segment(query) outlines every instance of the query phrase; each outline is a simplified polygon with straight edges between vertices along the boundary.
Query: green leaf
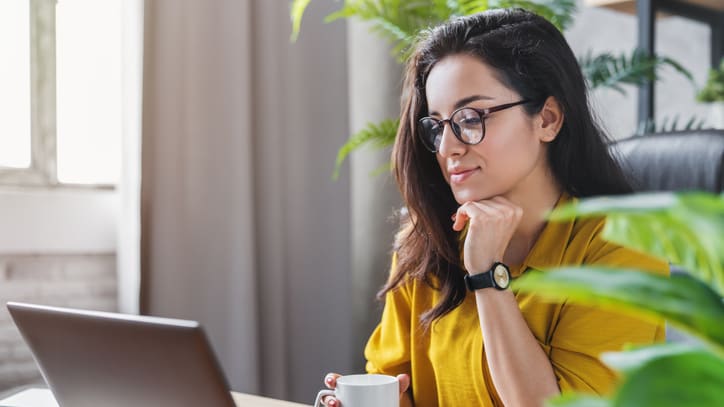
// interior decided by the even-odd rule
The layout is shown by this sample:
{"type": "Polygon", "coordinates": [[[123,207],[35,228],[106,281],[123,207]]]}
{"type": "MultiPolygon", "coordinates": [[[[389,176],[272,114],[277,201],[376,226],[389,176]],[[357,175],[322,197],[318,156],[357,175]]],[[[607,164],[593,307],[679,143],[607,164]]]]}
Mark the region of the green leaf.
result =
{"type": "Polygon", "coordinates": [[[291,42],[295,42],[298,37],[301,25],[301,21],[306,8],[310,2],[310,0],[293,0],[290,13],[292,23],[292,27],[291,42]]]}
{"type": "Polygon", "coordinates": [[[647,119],[639,123],[635,135],[643,135],[647,133],[659,133],[679,131],[683,131],[700,130],[706,128],[706,119],[692,115],[683,127],[677,125],[679,115],[676,115],[672,123],[667,127],[670,117],[666,116],[661,120],[647,119]]]}
{"type": "MultiPolygon", "coordinates": [[[[441,21],[445,21],[453,15],[454,9],[457,5],[458,1],[456,0],[432,0],[432,5],[430,10],[435,19],[441,21]]],[[[410,1],[410,3],[428,3],[425,1],[410,1]]]]}
{"type": "Polygon", "coordinates": [[[457,16],[462,16],[474,14],[485,11],[489,9],[502,8],[522,8],[540,15],[544,17],[562,31],[568,28],[573,23],[573,16],[576,11],[576,2],[573,0],[460,0],[458,1],[447,1],[447,6],[451,9],[450,15],[457,16]]]}
{"type": "Polygon", "coordinates": [[[333,175],[333,179],[337,179],[339,175],[339,171],[346,157],[353,151],[361,147],[362,145],[370,143],[377,148],[382,148],[390,146],[394,143],[397,130],[399,126],[399,119],[388,119],[376,124],[368,122],[367,126],[349,138],[347,142],[342,146],[338,152],[335,168],[333,175]]]}
{"type": "Polygon", "coordinates": [[[690,83],[695,84],[694,79],[692,74],[685,68],[680,64],[674,60],[668,57],[659,57],[660,61],[660,66],[668,66],[672,68],[677,72],[688,79],[690,83]]]}
{"type": "Polygon", "coordinates": [[[389,173],[393,170],[392,162],[388,162],[380,165],[372,171],[370,175],[374,177],[377,176],[387,173],[389,173]]]}
{"type": "MultiPolygon", "coordinates": [[[[387,40],[393,47],[393,53],[401,63],[407,59],[418,35],[424,30],[448,20],[451,16],[462,16],[474,14],[494,8],[520,7],[540,14],[562,30],[571,25],[576,6],[575,0],[409,0],[345,0],[343,8],[325,17],[325,22],[341,19],[355,18],[371,23],[371,30],[387,40]]],[[[302,13],[307,4],[300,5],[295,8],[300,0],[295,0],[292,11],[293,31],[293,39],[297,35],[302,13]]]]}
{"type": "Polygon", "coordinates": [[[650,273],[633,270],[588,266],[590,267],[565,267],[546,272],[529,271],[514,281],[513,288],[558,301],[569,301],[598,306],[635,314],[649,318],[664,318],[677,327],[701,338],[716,351],[724,355],[724,304],[721,297],[707,285],[689,275],[675,274],[668,278],[650,273]]]}
{"type": "Polygon", "coordinates": [[[546,407],[612,407],[611,401],[600,397],[589,395],[568,393],[553,398],[546,401],[546,407]]]}
{"type": "Polygon", "coordinates": [[[459,0],[456,7],[455,14],[461,16],[470,15],[482,12],[487,10],[490,8],[488,0],[459,0]]]}
{"type": "MultiPolygon", "coordinates": [[[[691,344],[677,343],[660,344],[645,346],[618,352],[606,352],[601,355],[601,360],[609,366],[620,372],[630,373],[657,359],[668,356],[703,351],[699,349],[693,348],[691,344]]],[[[713,353],[710,357],[716,357],[713,353]]]]}
{"type": "Polygon", "coordinates": [[[573,22],[573,16],[577,9],[575,0],[490,0],[490,8],[522,8],[535,13],[547,19],[561,31],[565,30],[571,26],[573,22]]]}
{"type": "Polygon", "coordinates": [[[606,215],[607,219],[603,234],[604,239],[664,258],[680,266],[707,283],[721,295],[724,291],[724,195],[715,195],[704,193],[647,193],[615,197],[604,197],[584,199],[557,209],[548,216],[550,220],[572,219],[576,217],[601,216],[606,215]]]}
{"type": "Polygon", "coordinates": [[[604,361],[615,368],[624,370],[626,374],[625,380],[611,400],[583,394],[565,394],[547,401],[546,405],[550,407],[624,407],[719,406],[724,397],[724,359],[701,349],[693,349],[687,345],[675,344],[650,346],[632,351],[603,354],[604,361]]]}
{"type": "Polygon", "coordinates": [[[661,69],[667,66],[689,79],[693,83],[693,77],[689,71],[671,58],[648,54],[640,49],[636,49],[629,55],[623,54],[616,56],[611,53],[606,52],[593,56],[590,51],[583,57],[579,58],[579,64],[592,89],[601,88],[609,88],[625,94],[625,90],[620,86],[621,84],[640,85],[650,81],[656,81],[660,77],[658,73],[661,69]]]}
{"type": "Polygon", "coordinates": [[[691,352],[664,356],[653,360],[627,376],[627,380],[622,384],[614,398],[614,407],[642,407],[721,406],[724,399],[724,359],[702,351],[691,352]]]}
{"type": "Polygon", "coordinates": [[[581,199],[576,203],[570,203],[557,208],[549,214],[548,219],[552,221],[570,220],[579,217],[585,217],[598,216],[616,213],[632,213],[630,214],[653,212],[664,210],[673,206],[677,203],[677,195],[667,192],[665,193],[645,193],[617,196],[609,196],[581,199]]]}
{"type": "Polygon", "coordinates": [[[325,20],[327,22],[342,18],[356,18],[360,20],[369,22],[371,26],[371,31],[379,35],[393,46],[393,53],[401,64],[405,61],[419,32],[427,27],[441,23],[447,19],[450,13],[444,13],[441,8],[440,0],[414,1],[394,0],[379,1],[375,0],[347,0],[342,9],[327,16],[325,20]]]}
{"type": "Polygon", "coordinates": [[[708,74],[708,78],[704,87],[698,93],[696,97],[699,102],[710,103],[720,101],[720,102],[724,101],[724,58],[722,58],[718,69],[711,69],[708,74]]]}

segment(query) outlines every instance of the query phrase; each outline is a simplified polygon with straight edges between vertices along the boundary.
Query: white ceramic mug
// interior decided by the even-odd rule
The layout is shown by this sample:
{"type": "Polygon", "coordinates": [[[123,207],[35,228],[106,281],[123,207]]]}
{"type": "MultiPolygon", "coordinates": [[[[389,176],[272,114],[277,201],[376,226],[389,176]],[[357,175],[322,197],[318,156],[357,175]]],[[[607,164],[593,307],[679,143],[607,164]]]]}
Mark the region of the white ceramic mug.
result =
{"type": "Polygon", "coordinates": [[[313,407],[319,407],[324,396],[333,396],[341,402],[341,407],[399,407],[399,383],[396,377],[386,375],[374,374],[357,374],[355,375],[348,375],[339,377],[336,382],[336,388],[333,390],[322,390],[318,393],[313,407]]]}

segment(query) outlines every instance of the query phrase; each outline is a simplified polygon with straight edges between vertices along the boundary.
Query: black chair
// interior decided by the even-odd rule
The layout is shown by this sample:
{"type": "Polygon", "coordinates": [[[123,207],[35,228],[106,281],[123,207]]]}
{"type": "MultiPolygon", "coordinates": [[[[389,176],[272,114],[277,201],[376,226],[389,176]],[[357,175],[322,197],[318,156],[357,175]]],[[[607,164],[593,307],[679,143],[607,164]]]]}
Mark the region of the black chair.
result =
{"type": "MultiPolygon", "coordinates": [[[[635,136],[613,142],[610,146],[613,155],[618,158],[634,185],[636,192],[655,191],[690,191],[694,190],[715,193],[721,193],[724,188],[724,130],[707,130],[682,131],[635,136]]],[[[667,342],[696,343],[697,340],[667,325],[666,330],[667,342]]],[[[686,273],[681,267],[671,264],[671,274],[686,273]]]]}
{"type": "Polygon", "coordinates": [[[613,153],[622,163],[626,172],[630,175],[636,191],[674,191],[697,190],[715,193],[721,193],[724,188],[724,130],[705,130],[683,131],[636,136],[613,142],[610,146],[613,153]]]}

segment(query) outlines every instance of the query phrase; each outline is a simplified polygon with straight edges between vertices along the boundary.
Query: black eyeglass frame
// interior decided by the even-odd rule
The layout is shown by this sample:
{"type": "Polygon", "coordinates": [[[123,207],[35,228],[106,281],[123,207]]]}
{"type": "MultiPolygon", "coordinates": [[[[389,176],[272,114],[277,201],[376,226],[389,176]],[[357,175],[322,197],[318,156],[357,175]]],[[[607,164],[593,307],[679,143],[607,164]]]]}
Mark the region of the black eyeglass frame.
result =
{"type": "Polygon", "coordinates": [[[519,101],[495,106],[489,108],[481,109],[465,106],[459,108],[452,112],[449,118],[440,120],[427,116],[418,120],[418,124],[422,127],[418,132],[421,138],[422,143],[431,153],[438,153],[438,148],[433,149],[429,146],[424,133],[425,133],[423,121],[428,120],[432,120],[437,122],[438,126],[442,127],[444,132],[445,123],[449,124],[456,138],[461,142],[467,145],[476,145],[482,142],[485,137],[486,129],[485,124],[485,120],[490,114],[516,106],[532,102],[530,99],[523,99],[519,101]],[[478,114],[481,122],[482,131],[480,139],[476,142],[468,142],[463,139],[460,133],[460,129],[457,123],[452,122],[452,118],[459,112],[466,109],[473,110],[478,114]]]}

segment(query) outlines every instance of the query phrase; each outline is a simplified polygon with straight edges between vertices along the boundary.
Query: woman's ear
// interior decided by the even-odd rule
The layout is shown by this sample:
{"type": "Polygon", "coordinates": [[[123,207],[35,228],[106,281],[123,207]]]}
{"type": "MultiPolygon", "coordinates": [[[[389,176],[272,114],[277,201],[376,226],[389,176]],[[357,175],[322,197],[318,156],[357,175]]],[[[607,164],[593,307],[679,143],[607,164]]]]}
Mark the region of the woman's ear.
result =
{"type": "Polygon", "coordinates": [[[543,142],[551,142],[556,138],[563,124],[564,118],[564,113],[560,104],[554,96],[549,96],[546,100],[539,114],[538,129],[540,135],[539,139],[543,142]]]}

